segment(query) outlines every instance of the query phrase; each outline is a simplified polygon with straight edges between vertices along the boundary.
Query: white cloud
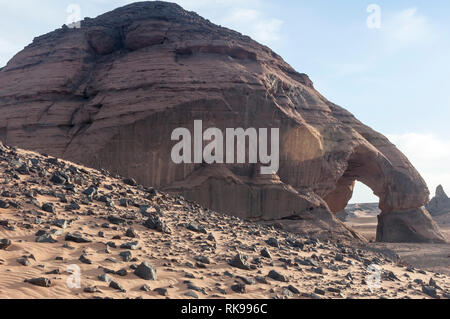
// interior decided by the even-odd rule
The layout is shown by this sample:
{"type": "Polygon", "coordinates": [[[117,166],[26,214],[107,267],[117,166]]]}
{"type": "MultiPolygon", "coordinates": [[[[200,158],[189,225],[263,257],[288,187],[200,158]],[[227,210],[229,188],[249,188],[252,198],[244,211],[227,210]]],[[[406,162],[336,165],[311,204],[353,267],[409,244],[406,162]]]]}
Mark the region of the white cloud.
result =
{"type": "Polygon", "coordinates": [[[426,17],[420,14],[417,8],[413,7],[414,8],[409,8],[402,11],[398,12],[388,19],[383,28],[392,49],[398,49],[411,46],[424,45],[428,45],[436,39],[436,32],[426,17]]]}
{"type": "Polygon", "coordinates": [[[436,186],[437,187],[441,183],[450,193],[450,141],[438,137],[433,134],[405,133],[407,134],[395,135],[387,135],[388,138],[404,153],[426,181],[433,197],[436,186]]]}
{"type": "Polygon", "coordinates": [[[277,18],[268,16],[262,12],[262,8],[263,0],[249,0],[244,2],[241,0],[174,0],[187,10],[194,11],[215,23],[237,31],[245,35],[252,37],[253,39],[266,45],[272,45],[280,39],[283,23],[283,21],[277,18]]]}
{"type": "Polygon", "coordinates": [[[234,9],[224,20],[224,22],[227,26],[247,35],[264,44],[269,44],[279,40],[281,36],[281,30],[283,25],[283,21],[279,19],[264,16],[260,11],[253,9],[234,9]]]}
{"type": "Polygon", "coordinates": [[[9,60],[18,52],[22,49],[20,46],[5,39],[1,38],[0,39],[0,68],[6,65],[9,60]]]}

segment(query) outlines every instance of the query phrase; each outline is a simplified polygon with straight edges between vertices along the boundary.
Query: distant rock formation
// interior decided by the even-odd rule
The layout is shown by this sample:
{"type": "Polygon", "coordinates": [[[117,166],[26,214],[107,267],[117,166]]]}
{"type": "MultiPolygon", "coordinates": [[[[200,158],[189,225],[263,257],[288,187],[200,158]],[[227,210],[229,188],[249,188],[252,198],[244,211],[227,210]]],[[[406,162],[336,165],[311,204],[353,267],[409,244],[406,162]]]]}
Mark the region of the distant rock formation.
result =
{"type": "Polygon", "coordinates": [[[445,192],[442,186],[443,185],[439,185],[436,190],[435,195],[431,200],[426,206],[426,208],[430,213],[433,216],[438,216],[450,213],[450,199],[445,192]]]}
{"type": "Polygon", "coordinates": [[[45,153],[134,178],[141,184],[154,186],[186,197],[214,210],[259,221],[280,221],[299,233],[320,228],[328,237],[337,234],[354,236],[333,214],[343,210],[352,196],[355,179],[369,186],[380,199],[381,223],[379,241],[387,241],[394,237],[388,235],[391,223],[408,214],[417,218],[402,218],[401,238],[422,241],[438,241],[442,239],[434,225],[424,221],[430,216],[420,208],[428,202],[429,192],[424,181],[408,160],[387,138],[364,125],[346,110],[329,101],[315,90],[312,82],[307,75],[297,72],[272,50],[237,32],[218,26],[175,4],[153,1],[131,4],[95,18],[82,20],[80,29],[62,28],[37,38],[0,70],[0,141],[45,153]],[[277,175],[261,176],[254,164],[218,165],[189,164],[177,165],[170,160],[171,149],[175,143],[170,140],[171,132],[178,127],[192,128],[195,119],[202,120],[206,127],[280,128],[280,168],[277,175]],[[412,231],[417,226],[430,228],[429,237],[412,231]],[[397,212],[398,219],[389,219],[397,212]]]}
{"type": "Polygon", "coordinates": [[[342,211],[335,215],[342,221],[346,221],[348,217],[349,218],[354,218],[361,217],[361,215],[378,216],[381,212],[381,211],[378,206],[378,203],[359,203],[355,204],[350,204],[342,211]]]}

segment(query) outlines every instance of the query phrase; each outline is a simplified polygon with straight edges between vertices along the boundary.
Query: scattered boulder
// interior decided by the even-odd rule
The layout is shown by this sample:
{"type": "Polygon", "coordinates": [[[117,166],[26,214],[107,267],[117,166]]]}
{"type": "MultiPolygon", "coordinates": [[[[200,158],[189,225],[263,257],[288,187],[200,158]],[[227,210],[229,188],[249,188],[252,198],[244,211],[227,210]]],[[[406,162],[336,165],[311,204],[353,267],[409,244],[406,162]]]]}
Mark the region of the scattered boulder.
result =
{"type": "Polygon", "coordinates": [[[250,267],[246,260],[245,256],[241,255],[243,254],[238,253],[230,262],[229,264],[234,267],[245,270],[250,270],[250,267]]]}
{"type": "Polygon", "coordinates": [[[112,280],[111,280],[109,284],[109,287],[120,291],[121,292],[125,293],[126,291],[122,285],[116,281],[112,280]]]}
{"type": "Polygon", "coordinates": [[[165,233],[170,233],[170,229],[169,229],[164,221],[158,216],[150,216],[146,221],[144,224],[144,226],[150,229],[156,230],[165,233]]]}
{"type": "Polygon", "coordinates": [[[166,288],[158,288],[154,289],[155,292],[162,296],[167,296],[168,294],[168,289],[166,288]]]}
{"type": "Polygon", "coordinates": [[[268,259],[272,258],[270,253],[268,249],[267,248],[263,248],[260,253],[261,255],[262,256],[266,258],[270,258],[268,259]]]}
{"type": "Polygon", "coordinates": [[[148,280],[157,280],[157,277],[156,270],[153,266],[146,262],[142,262],[134,272],[135,275],[143,279],[148,280]]]}
{"type": "Polygon", "coordinates": [[[11,240],[7,239],[0,239],[0,250],[4,250],[10,246],[11,244],[11,240]]]}
{"type": "Polygon", "coordinates": [[[93,241],[84,237],[81,234],[77,233],[72,233],[74,234],[67,233],[65,237],[65,241],[69,241],[79,243],[90,243],[93,241]]]}
{"type": "Polygon", "coordinates": [[[25,281],[23,282],[29,283],[33,285],[34,285],[42,287],[51,287],[52,284],[50,279],[44,278],[43,277],[39,278],[25,279],[25,281]]]}
{"type": "Polygon", "coordinates": [[[199,233],[207,234],[207,233],[206,229],[202,226],[196,223],[190,223],[186,225],[186,228],[191,231],[199,233]]]}
{"type": "Polygon", "coordinates": [[[282,282],[286,282],[288,281],[286,277],[275,270],[271,270],[268,275],[268,277],[274,280],[282,282]]]}
{"type": "Polygon", "coordinates": [[[79,259],[82,263],[88,264],[92,264],[93,263],[92,260],[89,259],[86,254],[84,254],[80,256],[79,259]]]}
{"type": "Polygon", "coordinates": [[[44,203],[42,206],[42,210],[50,213],[55,213],[55,208],[53,203],[44,203]]]}
{"type": "Polygon", "coordinates": [[[429,296],[433,298],[437,298],[437,293],[436,288],[431,286],[425,285],[423,285],[422,288],[422,292],[429,296]]]}
{"type": "Polygon", "coordinates": [[[279,244],[277,239],[275,238],[269,238],[266,242],[268,245],[276,248],[279,248],[279,244]]]}
{"type": "Polygon", "coordinates": [[[242,283],[239,283],[231,286],[232,291],[233,291],[240,294],[245,294],[246,292],[246,285],[242,283]]]}

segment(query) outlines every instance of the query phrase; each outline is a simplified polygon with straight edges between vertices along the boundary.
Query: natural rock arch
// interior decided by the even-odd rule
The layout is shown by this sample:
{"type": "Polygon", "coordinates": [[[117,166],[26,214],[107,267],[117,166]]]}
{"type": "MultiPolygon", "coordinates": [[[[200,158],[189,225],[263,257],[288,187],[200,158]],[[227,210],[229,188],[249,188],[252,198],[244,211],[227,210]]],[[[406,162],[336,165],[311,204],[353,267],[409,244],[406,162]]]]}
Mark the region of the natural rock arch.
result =
{"type": "MultiPolygon", "coordinates": [[[[401,177],[394,178],[398,175],[386,175],[391,174],[389,163],[381,153],[374,152],[365,147],[357,147],[349,158],[345,172],[338,181],[335,189],[324,197],[331,211],[336,214],[341,211],[344,210],[352,196],[356,180],[361,182],[370,188],[379,199],[379,207],[382,212],[378,217],[377,234],[376,241],[401,242],[445,242],[445,238],[441,234],[437,226],[426,209],[421,206],[417,207],[421,201],[420,197],[416,198],[406,195],[413,200],[408,204],[401,198],[396,198],[398,192],[397,188],[402,188],[402,183],[396,184],[401,177]]],[[[401,196],[405,196],[403,192],[401,196]]]]}

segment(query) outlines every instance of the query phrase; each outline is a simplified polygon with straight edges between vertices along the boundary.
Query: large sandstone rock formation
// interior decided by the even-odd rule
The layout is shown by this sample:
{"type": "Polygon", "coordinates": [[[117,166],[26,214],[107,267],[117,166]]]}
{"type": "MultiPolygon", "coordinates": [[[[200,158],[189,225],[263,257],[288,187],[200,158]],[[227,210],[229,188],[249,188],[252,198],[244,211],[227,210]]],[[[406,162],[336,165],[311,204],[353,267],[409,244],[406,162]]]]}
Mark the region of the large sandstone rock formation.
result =
{"type": "Polygon", "coordinates": [[[339,232],[350,234],[349,230],[330,213],[343,210],[352,195],[355,179],[369,186],[380,199],[381,223],[379,240],[390,240],[391,213],[409,226],[394,230],[411,240],[430,241],[443,239],[433,224],[425,223],[432,230],[425,236],[418,236],[411,230],[430,216],[420,208],[427,203],[429,192],[422,178],[402,153],[383,136],[360,122],[350,113],[329,101],[317,92],[308,76],[297,72],[270,49],[236,32],[218,26],[176,5],[162,2],[139,2],[82,22],[80,29],[62,28],[40,37],[13,58],[0,72],[0,139],[7,143],[47,153],[94,167],[102,167],[122,175],[136,178],[140,183],[179,193],[215,210],[256,220],[277,221],[291,229],[322,231],[327,235],[339,232]],[[280,168],[276,176],[260,176],[255,165],[230,165],[174,164],[169,158],[174,142],[170,141],[171,132],[178,127],[193,128],[194,119],[203,120],[204,127],[280,128],[280,168]],[[417,219],[406,218],[411,215],[421,217],[417,219]]]}

